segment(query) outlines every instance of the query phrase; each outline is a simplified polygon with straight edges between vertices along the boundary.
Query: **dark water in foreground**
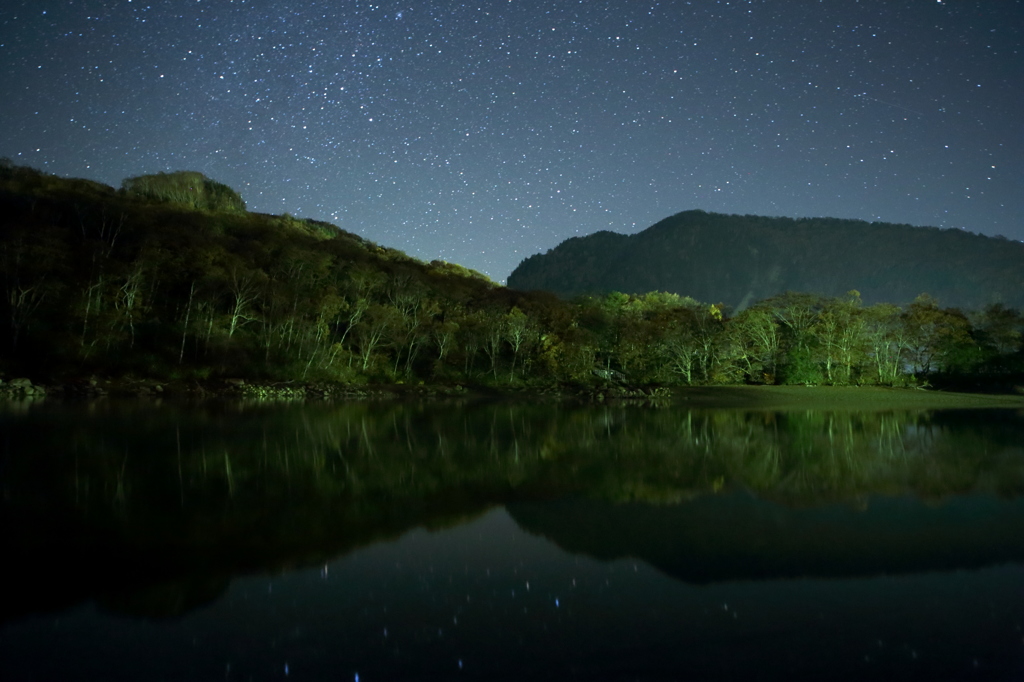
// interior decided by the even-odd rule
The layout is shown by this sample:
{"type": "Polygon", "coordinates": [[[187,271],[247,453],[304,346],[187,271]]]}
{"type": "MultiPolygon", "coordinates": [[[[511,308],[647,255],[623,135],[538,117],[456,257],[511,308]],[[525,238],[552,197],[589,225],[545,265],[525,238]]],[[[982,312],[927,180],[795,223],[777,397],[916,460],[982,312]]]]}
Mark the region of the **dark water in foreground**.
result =
{"type": "Polygon", "coordinates": [[[0,512],[6,578],[0,608],[0,679],[290,680],[473,679],[1024,679],[1024,415],[1002,410],[883,413],[702,411],[634,406],[574,408],[558,405],[444,403],[429,405],[258,406],[245,404],[44,406],[1,413],[0,512]]]}

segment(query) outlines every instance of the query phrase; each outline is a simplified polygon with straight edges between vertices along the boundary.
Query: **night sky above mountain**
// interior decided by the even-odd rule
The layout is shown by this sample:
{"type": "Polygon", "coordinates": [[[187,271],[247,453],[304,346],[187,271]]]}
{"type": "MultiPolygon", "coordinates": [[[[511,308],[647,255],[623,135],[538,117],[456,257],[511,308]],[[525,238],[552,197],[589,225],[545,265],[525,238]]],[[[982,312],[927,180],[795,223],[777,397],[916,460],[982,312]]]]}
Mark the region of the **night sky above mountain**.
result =
{"type": "Polygon", "coordinates": [[[783,216],[823,216],[949,227],[1024,240],[1024,87],[1024,2],[931,0],[614,1],[361,2],[342,0],[7,0],[0,9],[0,156],[59,175],[91,178],[117,186],[124,177],[160,171],[197,170],[240,191],[251,210],[320,219],[425,260],[444,258],[504,279],[522,259],[569,238],[603,229],[633,233],[684,209],[783,216]]]}

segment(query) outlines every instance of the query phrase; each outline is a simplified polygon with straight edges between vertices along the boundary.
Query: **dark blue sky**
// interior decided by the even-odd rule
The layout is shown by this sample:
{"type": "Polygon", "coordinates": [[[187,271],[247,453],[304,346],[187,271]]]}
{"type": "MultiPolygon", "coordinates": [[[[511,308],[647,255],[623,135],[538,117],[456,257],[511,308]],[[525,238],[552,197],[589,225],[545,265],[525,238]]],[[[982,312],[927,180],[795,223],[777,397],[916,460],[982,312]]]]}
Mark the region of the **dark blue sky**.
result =
{"type": "Polygon", "coordinates": [[[117,186],[124,177],[159,171],[196,169],[239,190],[252,210],[322,219],[419,258],[455,261],[503,280],[522,259],[570,237],[605,229],[634,233],[675,212],[692,209],[785,216],[828,216],[960,228],[1024,240],[1024,3],[1018,0],[953,1],[913,0],[597,1],[363,2],[340,0],[9,0],[0,7],[0,155],[56,174],[96,179],[117,186]]]}

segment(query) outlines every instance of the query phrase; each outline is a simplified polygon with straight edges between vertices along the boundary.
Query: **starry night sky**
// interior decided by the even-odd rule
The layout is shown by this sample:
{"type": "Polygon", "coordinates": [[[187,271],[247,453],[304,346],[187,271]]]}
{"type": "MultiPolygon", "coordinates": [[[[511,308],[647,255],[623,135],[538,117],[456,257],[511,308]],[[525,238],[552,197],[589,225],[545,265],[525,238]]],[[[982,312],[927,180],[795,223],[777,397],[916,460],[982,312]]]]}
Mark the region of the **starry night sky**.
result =
{"type": "Polygon", "coordinates": [[[314,0],[5,0],[0,10],[0,156],[59,175],[92,178],[118,187],[124,177],[160,171],[197,170],[240,191],[251,210],[322,219],[419,258],[451,260],[503,280],[522,259],[573,236],[604,229],[634,233],[671,214],[688,209],[796,217],[829,216],[959,228],[1024,240],[1024,3],[1020,0],[799,0],[714,1],[482,0],[478,2],[314,0]]]}

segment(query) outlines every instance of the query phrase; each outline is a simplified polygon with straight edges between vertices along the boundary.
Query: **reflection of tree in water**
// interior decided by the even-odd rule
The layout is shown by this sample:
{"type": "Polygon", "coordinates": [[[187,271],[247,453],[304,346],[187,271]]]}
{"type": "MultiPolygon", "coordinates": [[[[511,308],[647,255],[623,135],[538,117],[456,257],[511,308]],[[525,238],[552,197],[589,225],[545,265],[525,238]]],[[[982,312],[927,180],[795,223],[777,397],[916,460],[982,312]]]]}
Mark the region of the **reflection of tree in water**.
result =
{"type": "Polygon", "coordinates": [[[973,421],[954,426],[938,421],[934,412],[837,412],[648,411],[608,408],[596,417],[569,419],[557,426],[562,458],[546,467],[545,475],[591,496],[622,500],[672,501],[732,486],[751,489],[764,496],[799,504],[858,498],[870,494],[914,494],[935,497],[977,489],[1014,494],[1024,481],[1016,463],[1021,453],[1019,418],[998,426],[988,425],[990,417],[972,411],[973,421]]]}
{"type": "Polygon", "coordinates": [[[610,501],[673,503],[735,489],[751,490],[760,497],[799,506],[860,500],[872,495],[940,497],[971,491],[1018,495],[1024,490],[1021,416],[1008,412],[847,412],[648,409],[636,406],[571,407],[561,403],[364,403],[340,405],[277,406],[211,403],[191,407],[97,406],[48,409],[2,418],[7,438],[3,503],[6,537],[29,561],[28,573],[50,560],[101,563],[111,587],[105,602],[128,610],[108,563],[118,561],[126,574],[150,576],[151,582],[140,609],[170,605],[176,589],[185,602],[210,598],[206,585],[227,584],[217,576],[318,561],[417,526],[444,527],[511,501],[580,497],[610,501]],[[201,583],[180,582],[200,564],[204,567],[201,583]],[[162,596],[152,585],[177,583],[162,596]]]}
{"type": "Polygon", "coordinates": [[[238,405],[175,410],[105,409],[84,420],[80,415],[38,414],[10,422],[13,450],[32,447],[33,457],[13,460],[10,465],[46,491],[48,499],[72,498],[76,506],[140,512],[149,507],[180,508],[254,499],[418,497],[462,487],[511,490],[522,488],[635,498],[659,489],[683,497],[733,484],[781,496],[836,498],[886,492],[953,493],[999,480],[1014,486],[1021,476],[1012,461],[1021,422],[1000,412],[971,412],[960,418],[929,412],[773,412],[652,410],[635,407],[568,408],[560,405],[418,405],[390,403],[267,408],[238,405]],[[1003,463],[1010,471],[991,472],[1003,463]]]}
{"type": "Polygon", "coordinates": [[[946,495],[978,489],[1014,494],[1022,489],[1020,418],[1006,412],[774,412],[653,410],[629,406],[572,409],[563,405],[362,403],[334,407],[321,405],[279,407],[228,405],[163,410],[99,408],[86,420],[77,413],[40,413],[8,422],[12,455],[7,467],[20,484],[10,487],[10,495],[69,505],[90,513],[114,513],[127,522],[137,515],[239,510],[249,505],[295,505],[317,500],[331,504],[384,506],[390,500],[449,498],[454,494],[495,505],[516,494],[549,496],[571,494],[612,499],[676,500],[736,486],[795,503],[851,499],[870,494],[946,495]]]}

